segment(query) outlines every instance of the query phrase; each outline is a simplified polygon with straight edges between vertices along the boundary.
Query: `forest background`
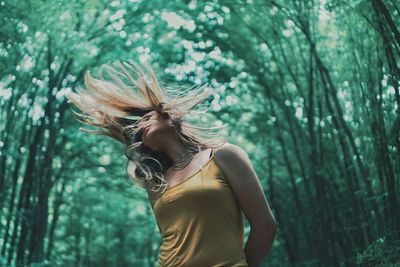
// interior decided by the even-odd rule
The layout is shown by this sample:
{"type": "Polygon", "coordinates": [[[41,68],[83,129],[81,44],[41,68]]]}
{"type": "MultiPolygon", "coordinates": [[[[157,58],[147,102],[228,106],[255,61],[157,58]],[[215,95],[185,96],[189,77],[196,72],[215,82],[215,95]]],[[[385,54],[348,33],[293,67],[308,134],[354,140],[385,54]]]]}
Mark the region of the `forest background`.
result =
{"type": "MultiPolygon", "coordinates": [[[[219,123],[228,123],[229,142],[239,145],[249,154],[277,221],[278,233],[263,266],[395,266],[400,260],[400,214],[399,210],[400,132],[400,3],[396,0],[300,0],[160,1],[28,0],[20,1],[2,0],[0,6],[0,266],[155,266],[161,239],[145,191],[131,184],[126,172],[122,145],[108,139],[81,132],[64,94],[81,86],[87,69],[94,75],[101,64],[121,60],[148,61],[165,82],[187,87],[208,82],[214,91],[207,104],[219,123]]],[[[245,219],[245,236],[249,231],[249,224],[245,219]]]]}

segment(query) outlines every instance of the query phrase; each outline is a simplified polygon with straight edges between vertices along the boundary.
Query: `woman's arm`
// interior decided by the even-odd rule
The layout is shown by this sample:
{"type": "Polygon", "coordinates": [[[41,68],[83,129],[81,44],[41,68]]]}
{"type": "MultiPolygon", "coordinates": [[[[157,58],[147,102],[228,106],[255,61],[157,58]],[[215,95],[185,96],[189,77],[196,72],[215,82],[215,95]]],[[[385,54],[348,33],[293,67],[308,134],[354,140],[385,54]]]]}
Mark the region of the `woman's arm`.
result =
{"type": "Polygon", "coordinates": [[[227,143],[215,151],[215,158],[222,171],[229,181],[233,191],[246,217],[250,224],[251,228],[244,251],[249,267],[259,267],[268,254],[276,233],[276,223],[266,198],[259,180],[254,170],[246,152],[238,146],[227,143]]]}

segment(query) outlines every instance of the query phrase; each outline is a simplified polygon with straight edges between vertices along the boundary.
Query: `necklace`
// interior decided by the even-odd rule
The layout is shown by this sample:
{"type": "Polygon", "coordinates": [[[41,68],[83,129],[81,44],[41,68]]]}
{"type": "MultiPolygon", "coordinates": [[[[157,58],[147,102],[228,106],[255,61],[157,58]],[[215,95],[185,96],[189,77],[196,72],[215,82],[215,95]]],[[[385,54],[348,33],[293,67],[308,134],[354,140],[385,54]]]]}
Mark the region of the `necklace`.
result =
{"type": "Polygon", "coordinates": [[[178,171],[186,167],[191,161],[195,155],[195,154],[199,152],[200,150],[198,146],[194,147],[196,148],[190,148],[188,153],[186,154],[181,158],[176,161],[174,161],[172,167],[171,165],[171,169],[178,171]]]}

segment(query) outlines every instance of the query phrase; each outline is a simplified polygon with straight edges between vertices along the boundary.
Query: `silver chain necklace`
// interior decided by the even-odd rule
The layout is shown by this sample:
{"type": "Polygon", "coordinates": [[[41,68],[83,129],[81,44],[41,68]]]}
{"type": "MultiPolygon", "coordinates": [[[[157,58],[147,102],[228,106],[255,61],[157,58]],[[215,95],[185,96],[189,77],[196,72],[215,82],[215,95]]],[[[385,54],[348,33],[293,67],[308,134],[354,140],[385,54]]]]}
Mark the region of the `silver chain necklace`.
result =
{"type": "Polygon", "coordinates": [[[173,162],[173,164],[170,168],[176,171],[180,170],[186,167],[191,161],[197,152],[201,151],[197,145],[196,148],[190,150],[185,156],[178,160],[173,162]]]}

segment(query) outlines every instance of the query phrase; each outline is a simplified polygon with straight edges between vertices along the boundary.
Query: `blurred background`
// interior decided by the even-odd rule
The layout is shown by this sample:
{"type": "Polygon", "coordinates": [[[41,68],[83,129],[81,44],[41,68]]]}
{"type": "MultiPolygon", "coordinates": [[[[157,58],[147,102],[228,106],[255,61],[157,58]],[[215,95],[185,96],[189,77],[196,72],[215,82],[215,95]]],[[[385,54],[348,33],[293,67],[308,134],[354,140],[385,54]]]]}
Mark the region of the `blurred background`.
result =
{"type": "MultiPolygon", "coordinates": [[[[163,81],[186,87],[208,82],[215,91],[207,104],[220,123],[229,124],[229,142],[239,145],[249,154],[277,221],[277,236],[263,266],[395,266],[400,260],[400,211],[399,207],[400,145],[400,57],[400,3],[396,0],[316,0],[180,1],[134,0],[130,1],[34,0],[17,1],[2,0],[0,6],[0,266],[156,266],[161,239],[145,191],[131,183],[125,171],[124,146],[109,139],[80,132],[81,124],[75,120],[64,94],[82,85],[85,72],[89,69],[93,75],[101,64],[120,60],[149,61],[163,81]]],[[[245,219],[245,241],[250,229],[245,219]]]]}

